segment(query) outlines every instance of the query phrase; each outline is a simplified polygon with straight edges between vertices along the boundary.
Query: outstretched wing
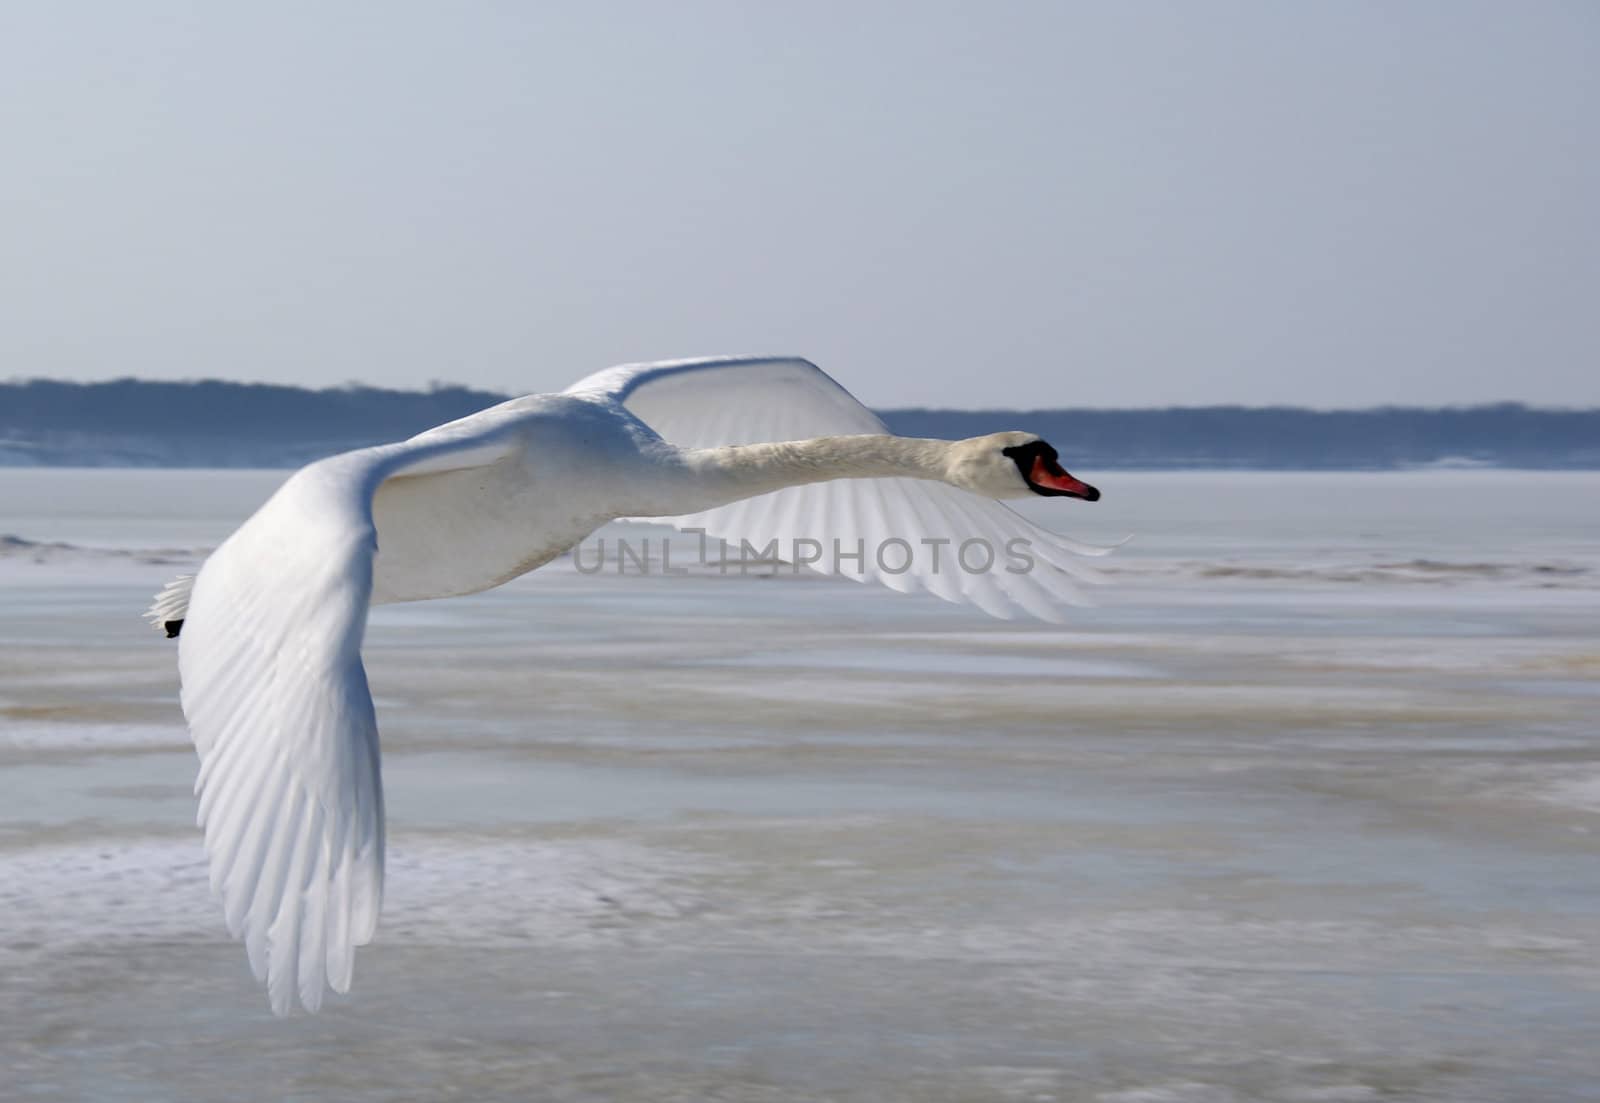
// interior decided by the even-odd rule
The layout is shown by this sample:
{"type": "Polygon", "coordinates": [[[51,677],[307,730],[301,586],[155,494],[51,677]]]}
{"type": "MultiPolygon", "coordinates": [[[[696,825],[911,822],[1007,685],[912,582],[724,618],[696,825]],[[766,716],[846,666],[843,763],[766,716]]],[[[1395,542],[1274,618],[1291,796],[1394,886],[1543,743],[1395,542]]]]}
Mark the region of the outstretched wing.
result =
{"type": "MultiPolygon", "coordinates": [[[[679,527],[701,529],[736,546],[743,540],[761,550],[777,539],[781,555],[801,546],[809,558],[814,540],[823,550],[814,568],[863,581],[875,581],[901,592],[927,591],[949,601],[972,604],[1006,620],[1024,612],[1052,622],[1062,619],[1058,603],[1079,600],[1076,582],[1096,577],[1077,557],[1108,552],[1041,529],[1001,503],[945,484],[911,478],[839,480],[784,489],[696,514],[664,520],[679,527]]],[[[567,389],[569,393],[602,394],[620,402],[669,442],[687,448],[889,432],[883,422],[817,366],[798,358],[722,358],[628,365],[597,372],[567,389]]]]}
{"type": "Polygon", "coordinates": [[[267,984],[273,1012],[286,1016],[297,1000],[310,1012],[319,1009],[326,985],[347,992],[352,976],[354,947],[372,939],[383,883],[384,820],[377,727],[360,653],[370,598],[376,540],[371,507],[374,491],[387,477],[485,465],[511,453],[516,443],[503,431],[476,434],[451,427],[406,442],[338,455],[301,469],[206,561],[194,582],[178,646],[183,707],[201,763],[196,788],[213,889],[221,899],[229,933],[244,940],[255,977],[267,984]]]}

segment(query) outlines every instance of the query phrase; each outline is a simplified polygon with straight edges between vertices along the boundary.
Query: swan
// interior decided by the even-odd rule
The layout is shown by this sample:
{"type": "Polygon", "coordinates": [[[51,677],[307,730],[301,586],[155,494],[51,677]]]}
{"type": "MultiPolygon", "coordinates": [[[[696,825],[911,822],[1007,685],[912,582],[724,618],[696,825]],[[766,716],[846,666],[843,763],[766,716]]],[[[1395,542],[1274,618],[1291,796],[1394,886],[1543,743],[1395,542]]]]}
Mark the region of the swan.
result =
{"type": "Polygon", "coordinates": [[[629,365],[598,371],[559,393],[520,397],[401,441],[334,455],[298,470],[204,561],[196,575],[175,580],[158,595],[147,616],[177,642],[181,705],[200,761],[195,787],[213,891],[276,1015],[319,1010],[327,988],[345,994],[352,982],[354,950],[374,937],[383,886],[385,833],[377,724],[360,651],[370,605],[475,593],[500,585],[558,557],[605,522],[648,517],[738,543],[835,538],[870,550],[820,567],[903,591],[922,590],[1005,618],[1022,613],[1059,621],[1058,603],[1074,597],[1075,555],[1107,552],[1034,527],[998,500],[1043,496],[1098,500],[1098,491],[1062,470],[1056,450],[1033,433],[1006,432],[954,442],[897,437],[849,392],[807,360],[789,358],[716,358],[629,365]],[[970,571],[951,562],[957,544],[1023,542],[1034,569],[970,571]],[[897,538],[915,555],[879,557],[869,551],[897,538]]]}

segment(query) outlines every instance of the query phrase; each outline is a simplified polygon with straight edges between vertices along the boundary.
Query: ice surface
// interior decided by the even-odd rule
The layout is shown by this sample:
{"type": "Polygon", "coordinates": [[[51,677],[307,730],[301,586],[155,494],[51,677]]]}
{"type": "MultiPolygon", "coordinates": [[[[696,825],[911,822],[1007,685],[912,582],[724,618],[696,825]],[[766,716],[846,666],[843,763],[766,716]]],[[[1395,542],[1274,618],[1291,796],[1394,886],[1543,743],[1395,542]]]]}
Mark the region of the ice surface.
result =
{"type": "Polygon", "coordinates": [[[0,472],[0,531],[18,536],[0,570],[0,1097],[35,1099],[1069,1100],[1154,1101],[1598,1099],[1593,1039],[1600,1031],[1600,755],[1594,722],[1600,667],[1600,547],[1574,502],[1600,488],[1593,476],[1457,472],[1383,476],[1138,475],[1103,478],[1107,510],[1064,512],[1084,539],[1139,538],[1110,561],[1114,582],[1064,628],[997,622],[942,604],[805,578],[584,576],[565,561],[487,595],[376,611],[365,651],[383,733],[392,852],[379,938],[358,954],[355,989],[315,1019],[273,1021],[210,896],[191,795],[196,763],[179,722],[172,645],[138,618],[158,586],[253,508],[278,475],[144,472],[113,484],[0,472]]]}

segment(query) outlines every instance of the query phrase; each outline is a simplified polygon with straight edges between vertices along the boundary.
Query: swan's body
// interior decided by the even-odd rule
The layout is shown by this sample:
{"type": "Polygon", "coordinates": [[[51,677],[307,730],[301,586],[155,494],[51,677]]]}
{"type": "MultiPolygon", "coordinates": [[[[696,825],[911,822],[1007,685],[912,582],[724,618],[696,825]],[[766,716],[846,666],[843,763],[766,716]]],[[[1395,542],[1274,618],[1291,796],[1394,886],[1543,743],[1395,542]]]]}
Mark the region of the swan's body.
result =
{"type": "Polygon", "coordinates": [[[176,582],[158,597],[151,618],[178,635],[183,707],[202,763],[196,786],[213,879],[231,934],[244,939],[255,975],[266,982],[274,1012],[319,1008],[325,988],[349,989],[355,947],[373,937],[381,898],[384,829],[376,720],[359,653],[369,605],[472,593],[500,585],[566,552],[599,526],[620,518],[651,516],[737,542],[839,540],[871,549],[897,538],[915,553],[909,568],[886,565],[870,553],[849,563],[857,577],[974,604],[999,617],[1023,612],[1056,620],[1055,604],[1072,596],[1072,553],[1097,552],[1036,528],[992,499],[1042,494],[1099,497],[1056,465],[1054,450],[1029,433],[1006,433],[953,443],[899,438],[825,374],[803,360],[727,359],[626,366],[596,373],[560,394],[521,397],[401,442],[337,455],[303,468],[208,558],[195,579],[176,582]],[[971,540],[1026,541],[1034,570],[971,572],[916,552],[971,540]]]}

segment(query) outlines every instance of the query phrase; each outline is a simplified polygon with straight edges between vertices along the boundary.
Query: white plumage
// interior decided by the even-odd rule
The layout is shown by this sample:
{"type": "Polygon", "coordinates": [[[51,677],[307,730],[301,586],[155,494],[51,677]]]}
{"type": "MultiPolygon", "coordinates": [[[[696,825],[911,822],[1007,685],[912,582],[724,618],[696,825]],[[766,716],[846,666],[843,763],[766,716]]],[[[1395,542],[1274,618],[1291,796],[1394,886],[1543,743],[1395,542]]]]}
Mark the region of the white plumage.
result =
{"type": "Polygon", "coordinates": [[[276,1013],[320,1008],[325,989],[349,990],[355,947],[373,938],[383,891],[384,820],[377,726],[359,650],[370,604],[471,593],[501,584],[561,554],[608,520],[646,516],[758,547],[807,539],[874,548],[893,537],[922,550],[946,540],[944,570],[933,572],[928,555],[885,571],[872,553],[849,563],[857,578],[973,604],[994,615],[1059,619],[1057,604],[1074,597],[1075,554],[1101,553],[1031,525],[994,498],[1066,493],[1098,496],[1054,465],[1055,452],[1029,433],[1004,433],[955,443],[889,437],[883,423],[823,372],[804,360],[740,358],[623,366],[594,374],[560,394],[516,399],[401,442],[337,455],[299,470],[206,560],[196,578],[176,580],[158,596],[149,617],[177,632],[183,707],[201,762],[196,788],[213,884],[231,934],[241,940],[276,1013]],[[1026,542],[1037,565],[1028,573],[952,570],[951,549],[970,539],[1026,542]],[[1035,483],[1017,452],[1049,455],[1035,483]]]}

